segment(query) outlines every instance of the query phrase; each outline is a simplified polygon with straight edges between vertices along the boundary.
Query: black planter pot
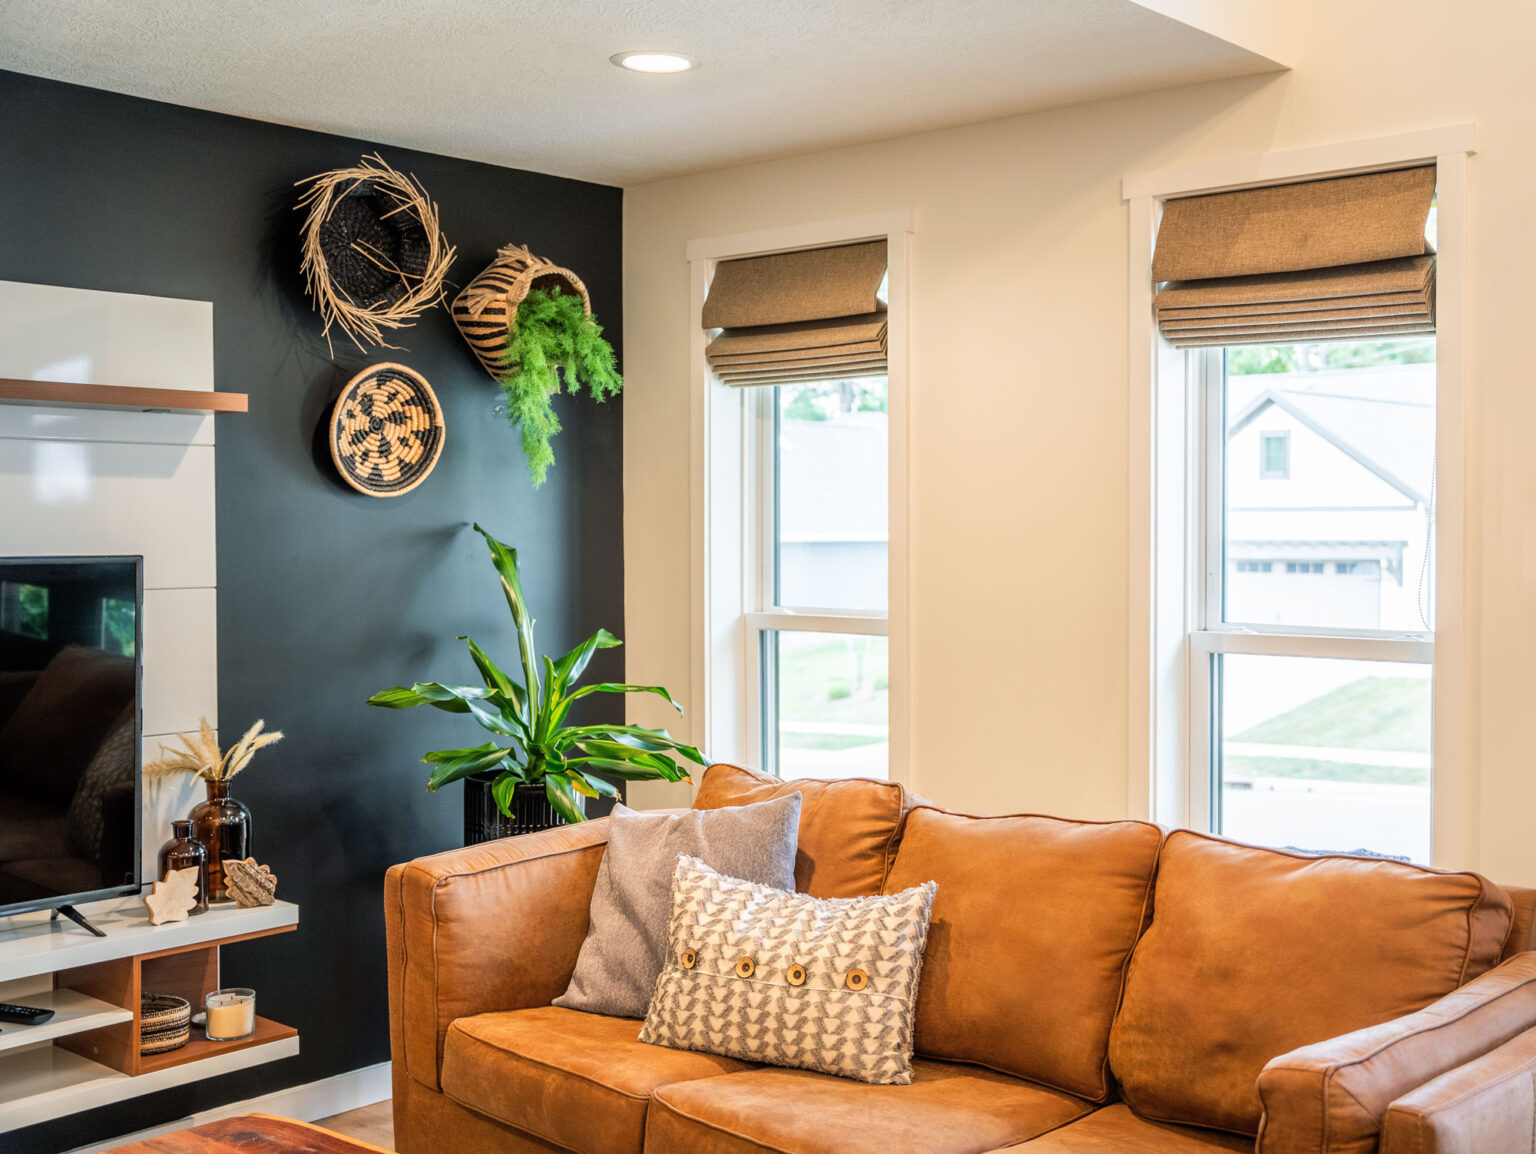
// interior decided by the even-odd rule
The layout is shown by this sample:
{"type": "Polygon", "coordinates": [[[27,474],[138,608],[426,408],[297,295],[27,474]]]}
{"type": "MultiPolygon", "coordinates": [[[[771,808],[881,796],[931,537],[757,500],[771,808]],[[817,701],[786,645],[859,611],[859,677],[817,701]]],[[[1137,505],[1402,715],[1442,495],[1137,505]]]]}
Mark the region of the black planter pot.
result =
{"type": "Polygon", "coordinates": [[[495,802],[491,787],[498,773],[493,772],[468,776],[464,780],[464,839],[467,846],[502,838],[540,831],[569,823],[549,803],[543,785],[518,784],[515,788],[511,806],[512,816],[504,815],[495,802]]]}

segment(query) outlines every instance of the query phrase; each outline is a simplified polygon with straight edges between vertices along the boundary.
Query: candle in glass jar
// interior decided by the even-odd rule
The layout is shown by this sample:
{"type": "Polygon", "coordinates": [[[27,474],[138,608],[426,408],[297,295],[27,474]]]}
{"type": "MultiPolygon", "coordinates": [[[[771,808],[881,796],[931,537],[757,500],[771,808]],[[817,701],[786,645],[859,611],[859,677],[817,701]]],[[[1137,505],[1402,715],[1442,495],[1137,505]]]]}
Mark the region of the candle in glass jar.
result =
{"type": "Polygon", "coordinates": [[[247,1037],[254,1031],[255,1019],[255,995],[253,990],[246,988],[231,988],[213,992],[207,996],[205,1004],[207,1015],[205,1031],[208,1039],[214,1041],[226,1041],[247,1037]]]}

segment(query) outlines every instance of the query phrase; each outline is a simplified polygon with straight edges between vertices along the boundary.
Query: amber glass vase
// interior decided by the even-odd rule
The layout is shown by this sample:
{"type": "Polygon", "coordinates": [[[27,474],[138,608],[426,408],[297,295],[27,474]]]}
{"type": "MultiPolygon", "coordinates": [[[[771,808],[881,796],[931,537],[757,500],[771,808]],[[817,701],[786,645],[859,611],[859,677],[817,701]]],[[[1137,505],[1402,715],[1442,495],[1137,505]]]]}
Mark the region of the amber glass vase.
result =
{"type": "Polygon", "coordinates": [[[173,837],[162,846],[159,852],[159,880],[163,881],[171,871],[189,868],[198,868],[197,905],[189,912],[194,915],[206,912],[208,905],[208,854],[204,845],[192,835],[191,822],[185,818],[172,821],[173,837]]]}
{"type": "Polygon", "coordinates": [[[231,900],[226,887],[223,866],[224,860],[239,860],[251,856],[251,813],[243,803],[229,796],[229,783],[225,781],[209,781],[207,785],[208,799],[196,806],[190,814],[193,836],[207,849],[208,883],[208,900],[222,902],[231,900]]]}

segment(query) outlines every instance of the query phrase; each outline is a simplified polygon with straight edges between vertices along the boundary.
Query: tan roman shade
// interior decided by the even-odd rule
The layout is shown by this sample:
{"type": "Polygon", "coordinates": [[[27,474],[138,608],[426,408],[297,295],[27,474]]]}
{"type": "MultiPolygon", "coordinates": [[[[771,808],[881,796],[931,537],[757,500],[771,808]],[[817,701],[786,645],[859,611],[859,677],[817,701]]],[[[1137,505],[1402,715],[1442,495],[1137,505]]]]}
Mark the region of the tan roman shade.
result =
{"type": "Polygon", "coordinates": [[[1153,302],[1160,331],[1176,347],[1192,347],[1395,336],[1434,331],[1434,255],[1423,234],[1434,193],[1436,169],[1426,167],[1172,200],[1165,204],[1153,261],[1153,279],[1163,283],[1153,302]]]}
{"type": "Polygon", "coordinates": [[[775,385],[807,380],[880,375],[886,373],[887,319],[885,306],[877,295],[887,269],[886,241],[871,242],[724,261],[718,264],[703,311],[703,327],[722,330],[707,346],[710,366],[724,382],[738,386],[775,385]]]}

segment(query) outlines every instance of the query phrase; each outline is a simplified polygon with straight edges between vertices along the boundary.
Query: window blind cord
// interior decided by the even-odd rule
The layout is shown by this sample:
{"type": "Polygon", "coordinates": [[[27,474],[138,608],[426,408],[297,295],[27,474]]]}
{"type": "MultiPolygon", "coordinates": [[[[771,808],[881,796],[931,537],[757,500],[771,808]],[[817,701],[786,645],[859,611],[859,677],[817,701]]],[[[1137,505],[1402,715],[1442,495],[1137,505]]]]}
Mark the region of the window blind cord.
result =
{"type": "Polygon", "coordinates": [[[1418,585],[1417,606],[1418,612],[1426,632],[1432,632],[1426,594],[1429,584],[1428,578],[1431,548],[1436,512],[1438,459],[1432,463],[1431,485],[1426,515],[1426,536],[1418,585]]]}

